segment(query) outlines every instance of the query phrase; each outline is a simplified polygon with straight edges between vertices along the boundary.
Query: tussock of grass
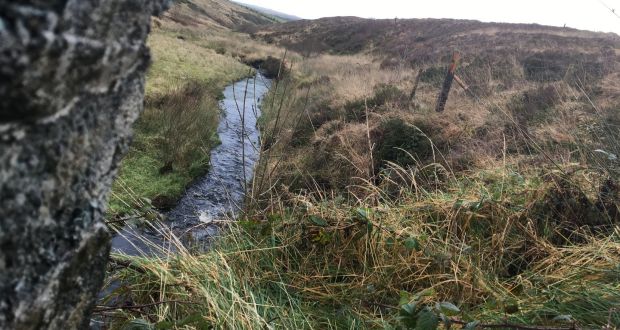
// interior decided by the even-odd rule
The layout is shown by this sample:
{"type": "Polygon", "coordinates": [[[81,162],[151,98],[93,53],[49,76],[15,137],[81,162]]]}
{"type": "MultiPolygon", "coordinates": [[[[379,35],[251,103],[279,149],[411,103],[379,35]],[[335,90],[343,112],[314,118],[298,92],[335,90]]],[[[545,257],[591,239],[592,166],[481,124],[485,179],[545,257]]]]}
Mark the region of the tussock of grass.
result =
{"type": "MultiPolygon", "coordinates": [[[[185,326],[202,329],[210,328],[233,329],[259,329],[279,327],[290,329],[303,329],[316,322],[317,316],[304,311],[317,311],[316,305],[302,301],[283,283],[257,278],[255,271],[276,266],[277,259],[269,257],[279,254],[278,247],[260,247],[239,227],[234,227],[228,236],[219,241],[214,247],[213,252],[201,255],[193,255],[178,244],[178,254],[157,258],[130,258],[120,255],[113,256],[112,271],[107,281],[125,283],[107,298],[131,302],[132,305],[150,304],[162,301],[176,301],[172,303],[159,304],[136,312],[113,313],[109,325],[113,328],[126,326],[140,318],[162,329],[181,328],[185,326]]],[[[326,309],[322,317],[327,328],[335,328],[338,320],[329,320],[332,311],[326,309]]],[[[355,317],[349,316],[354,323],[355,317]]]]}

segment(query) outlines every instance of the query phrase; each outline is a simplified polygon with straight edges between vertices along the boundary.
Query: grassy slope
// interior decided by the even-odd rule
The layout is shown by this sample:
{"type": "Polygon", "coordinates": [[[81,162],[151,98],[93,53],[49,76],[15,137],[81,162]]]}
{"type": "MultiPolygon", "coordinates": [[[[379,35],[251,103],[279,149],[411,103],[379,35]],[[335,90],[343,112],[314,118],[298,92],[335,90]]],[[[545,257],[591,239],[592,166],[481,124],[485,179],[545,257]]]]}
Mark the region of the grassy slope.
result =
{"type": "Polygon", "coordinates": [[[267,235],[256,249],[264,248],[276,241],[288,252],[276,257],[285,266],[276,266],[272,272],[292,272],[284,281],[303,297],[359,315],[370,328],[411,324],[424,307],[444,300],[457,303],[462,319],[501,323],[506,309],[515,324],[561,325],[552,318],[566,314],[586,328],[619,323],[618,271],[620,164],[597,154],[596,149],[618,154],[620,137],[618,67],[620,45],[618,36],[536,26],[493,24],[447,20],[373,21],[348,17],[290,23],[256,32],[255,36],[296,49],[310,57],[300,64],[284,102],[290,120],[275,146],[263,155],[265,183],[256,196],[271,196],[268,210],[281,215],[283,211],[274,200],[299,207],[286,226],[268,225],[276,239],[267,235]],[[435,113],[434,106],[449,54],[456,47],[464,55],[458,73],[470,86],[474,99],[455,86],[444,113],[435,113]],[[409,92],[420,69],[423,76],[415,99],[409,99],[409,92]],[[400,311],[385,306],[395,307],[414,300],[418,302],[416,312],[400,311]],[[520,45],[516,51],[505,51],[510,44],[520,45]],[[399,292],[406,292],[406,299],[399,301],[399,292]],[[427,296],[414,296],[431,289],[427,296]]]}
{"type": "MultiPolygon", "coordinates": [[[[393,64],[392,52],[377,53],[371,45],[392,39],[365,35],[362,50],[346,56],[320,54],[302,62],[295,59],[292,76],[280,82],[268,100],[262,122],[265,145],[248,213],[207,253],[196,256],[184,251],[178,256],[156,259],[114,257],[120,268],[113,274],[131,284],[119,293],[139,305],[162,301],[182,301],[116,313],[118,325],[138,317],[161,328],[302,329],[414,328],[420,314],[431,320],[435,303],[448,301],[458,305],[457,319],[498,324],[504,322],[571,327],[560,320],[569,318],[585,328],[620,324],[619,268],[620,254],[618,167],[593,149],[618,150],[617,108],[620,94],[617,76],[612,70],[590,81],[590,86],[576,86],[572,75],[553,81],[537,81],[526,78],[522,60],[539,50],[530,45],[500,68],[504,73],[476,83],[479,100],[473,102],[462,91],[454,90],[445,113],[435,114],[433,107],[439,83],[431,70],[425,75],[415,100],[408,101],[408,93],[419,67],[430,68],[440,64],[425,60],[413,67],[393,64]],[[410,152],[415,159],[397,151],[396,147],[410,152]]],[[[615,38],[572,31],[591,44],[590,57],[576,63],[598,62],[601,50],[615,38]]],[[[570,38],[561,39],[563,50],[572,57],[583,44],[570,38]]],[[[324,33],[356,41],[340,28],[326,25],[324,33]]],[[[480,56],[486,60],[469,68],[477,74],[498,56],[480,56]]],[[[498,26],[460,22],[458,28],[471,24],[477,29],[498,26]]],[[[219,39],[216,44],[234,50],[234,43],[219,39]]],[[[476,63],[477,54],[468,53],[465,64],[476,63]]],[[[464,33],[466,41],[482,37],[477,33],[464,33]]],[[[452,37],[438,33],[441,42],[452,37]]],[[[443,26],[450,32],[450,20],[443,26]]]]}
{"type": "Polygon", "coordinates": [[[179,1],[160,19],[155,19],[153,29],[148,42],[152,52],[153,64],[147,76],[146,99],[146,108],[135,128],[135,141],[122,164],[119,177],[114,186],[110,206],[110,216],[120,215],[152,202],[158,207],[169,205],[181,194],[189,183],[207,170],[209,150],[217,143],[216,131],[219,114],[218,99],[225,86],[250,74],[250,68],[226,52],[227,48],[247,43],[241,54],[264,56],[253,47],[253,43],[231,30],[244,25],[268,24],[274,21],[270,18],[227,1],[196,0],[191,1],[179,1]],[[200,87],[183,97],[194,101],[183,101],[179,104],[163,101],[186,90],[189,83],[200,87]],[[167,129],[179,130],[179,134],[192,135],[180,142],[172,133],[165,135],[167,129]],[[172,161],[172,171],[161,175],[160,169],[172,161]],[[170,122],[168,114],[175,111],[179,117],[171,118],[176,124],[170,122]],[[169,155],[171,150],[182,150],[171,159],[169,155]],[[187,118],[188,124],[181,127],[182,118],[187,118]],[[223,44],[220,40],[228,40],[235,45],[223,44]],[[199,122],[201,125],[191,126],[191,122],[199,122]],[[181,107],[187,111],[176,111],[181,107]]]}

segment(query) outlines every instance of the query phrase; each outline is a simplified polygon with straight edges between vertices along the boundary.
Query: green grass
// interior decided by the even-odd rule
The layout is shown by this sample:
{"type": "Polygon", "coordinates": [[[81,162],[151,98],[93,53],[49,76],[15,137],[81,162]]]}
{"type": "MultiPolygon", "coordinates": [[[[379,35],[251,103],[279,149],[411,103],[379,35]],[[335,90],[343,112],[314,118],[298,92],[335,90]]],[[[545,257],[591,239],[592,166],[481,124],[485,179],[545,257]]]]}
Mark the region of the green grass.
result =
{"type": "Polygon", "coordinates": [[[120,174],[113,186],[109,215],[118,216],[129,213],[144,201],[156,207],[168,207],[181,195],[188,184],[208,170],[210,149],[218,143],[216,132],[219,110],[216,100],[198,85],[192,89],[186,86],[175,90],[165,97],[152,101],[147,101],[147,108],[135,127],[135,137],[129,153],[121,163],[120,174]],[[192,90],[188,95],[188,88],[192,90]]]}
{"type": "Polygon", "coordinates": [[[224,86],[247,76],[250,70],[247,66],[228,56],[221,54],[217,54],[215,50],[208,48],[205,39],[209,36],[197,35],[184,37],[184,40],[178,38],[176,34],[169,31],[162,31],[156,30],[149,38],[149,46],[153,54],[154,61],[147,77],[147,95],[165,94],[172,87],[184,81],[198,81],[208,86],[213,90],[219,93],[224,86]]]}
{"type": "Polygon", "coordinates": [[[113,214],[125,214],[130,212],[137,206],[132,197],[124,197],[127,196],[140,196],[144,198],[152,199],[159,196],[173,198],[182,194],[186,185],[193,179],[190,175],[181,172],[173,173],[166,175],[162,175],[158,172],[162,165],[160,159],[156,156],[147,152],[134,152],[137,153],[128,155],[123,161],[121,166],[122,170],[120,178],[114,183],[112,199],[108,210],[113,214]]]}

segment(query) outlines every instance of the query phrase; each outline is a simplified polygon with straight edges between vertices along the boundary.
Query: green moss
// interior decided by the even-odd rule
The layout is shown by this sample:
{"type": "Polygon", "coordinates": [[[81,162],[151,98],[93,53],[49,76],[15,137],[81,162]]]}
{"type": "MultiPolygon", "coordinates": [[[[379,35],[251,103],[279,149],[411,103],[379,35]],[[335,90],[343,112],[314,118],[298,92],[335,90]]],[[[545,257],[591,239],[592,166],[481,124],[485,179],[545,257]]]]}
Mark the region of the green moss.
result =
{"type": "Polygon", "coordinates": [[[119,177],[115,182],[113,188],[113,193],[109,205],[109,211],[113,214],[122,214],[130,212],[136,206],[132,196],[138,196],[152,200],[158,198],[175,198],[181,195],[185,187],[192,179],[190,175],[181,171],[176,171],[162,176],[159,171],[162,163],[158,158],[155,152],[137,152],[135,151],[123,160],[119,177]]]}

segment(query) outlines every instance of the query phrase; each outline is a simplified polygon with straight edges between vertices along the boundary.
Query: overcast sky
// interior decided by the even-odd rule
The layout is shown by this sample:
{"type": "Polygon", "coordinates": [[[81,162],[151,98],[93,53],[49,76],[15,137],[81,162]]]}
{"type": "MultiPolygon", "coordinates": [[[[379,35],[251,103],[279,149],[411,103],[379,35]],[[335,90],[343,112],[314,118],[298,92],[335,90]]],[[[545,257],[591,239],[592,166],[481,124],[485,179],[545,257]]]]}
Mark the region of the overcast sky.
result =
{"type": "Polygon", "coordinates": [[[355,16],[373,18],[445,18],[474,19],[489,22],[536,23],[547,25],[566,26],[587,30],[620,33],[620,0],[239,0],[239,1],[268,8],[304,18],[315,18],[333,16],[355,16]],[[616,14],[612,13],[610,9],[616,9],[616,14]]]}

